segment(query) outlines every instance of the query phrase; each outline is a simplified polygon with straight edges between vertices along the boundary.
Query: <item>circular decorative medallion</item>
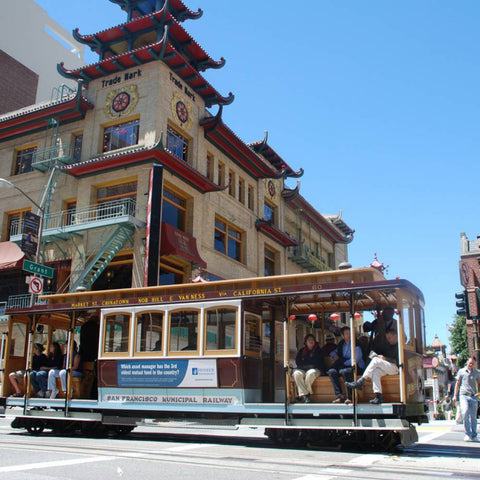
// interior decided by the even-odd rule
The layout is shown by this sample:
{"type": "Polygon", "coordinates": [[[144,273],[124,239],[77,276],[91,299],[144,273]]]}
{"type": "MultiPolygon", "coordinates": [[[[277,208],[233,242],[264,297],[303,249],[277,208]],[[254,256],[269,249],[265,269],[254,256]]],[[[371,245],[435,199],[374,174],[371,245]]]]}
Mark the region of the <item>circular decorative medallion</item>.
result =
{"type": "Polygon", "coordinates": [[[128,85],[128,86],[109,92],[106,99],[104,111],[107,116],[112,119],[117,118],[120,116],[126,116],[132,113],[138,102],[138,94],[136,85],[128,85]]]}
{"type": "Polygon", "coordinates": [[[189,129],[192,123],[192,109],[189,103],[184,100],[181,96],[174,92],[172,98],[171,105],[171,109],[173,117],[180,126],[184,128],[189,129]]]}
{"type": "Polygon", "coordinates": [[[274,182],[272,180],[268,180],[267,186],[268,192],[271,197],[274,197],[276,192],[276,190],[274,182]]]}
{"type": "Polygon", "coordinates": [[[186,123],[187,122],[189,117],[187,108],[183,101],[179,100],[181,101],[177,101],[176,106],[176,113],[178,118],[182,123],[186,123]]]}
{"type": "Polygon", "coordinates": [[[127,108],[130,103],[130,95],[126,92],[121,92],[116,95],[112,101],[112,108],[115,112],[119,113],[123,111],[127,108]]]}

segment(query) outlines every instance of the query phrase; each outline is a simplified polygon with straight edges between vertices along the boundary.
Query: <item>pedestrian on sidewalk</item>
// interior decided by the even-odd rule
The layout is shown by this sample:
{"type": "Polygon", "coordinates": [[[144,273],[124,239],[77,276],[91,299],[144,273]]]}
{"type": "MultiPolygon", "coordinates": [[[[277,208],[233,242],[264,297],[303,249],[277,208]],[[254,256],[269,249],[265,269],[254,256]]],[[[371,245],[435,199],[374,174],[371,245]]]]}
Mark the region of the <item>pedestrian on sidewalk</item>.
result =
{"type": "Polygon", "coordinates": [[[460,407],[464,425],[465,431],[464,441],[469,442],[478,442],[477,429],[477,415],[480,384],[480,371],[474,368],[476,361],[474,357],[470,357],[465,367],[459,370],[455,387],[454,402],[460,400],[460,407]]]}

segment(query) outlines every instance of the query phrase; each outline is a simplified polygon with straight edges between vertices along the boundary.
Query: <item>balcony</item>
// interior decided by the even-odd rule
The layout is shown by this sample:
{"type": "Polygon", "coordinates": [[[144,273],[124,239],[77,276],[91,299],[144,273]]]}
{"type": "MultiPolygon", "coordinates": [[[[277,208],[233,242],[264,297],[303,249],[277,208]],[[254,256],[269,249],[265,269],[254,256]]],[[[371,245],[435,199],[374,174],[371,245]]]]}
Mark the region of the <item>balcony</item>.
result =
{"type": "Polygon", "coordinates": [[[298,246],[288,247],[288,258],[299,265],[303,268],[310,272],[323,271],[328,271],[332,269],[323,261],[319,258],[307,247],[303,245],[296,245],[298,246]]]}
{"type": "Polygon", "coordinates": [[[75,152],[71,146],[67,144],[60,144],[44,149],[35,151],[32,160],[32,168],[42,172],[48,171],[50,169],[54,166],[60,166],[72,164],[78,160],[79,152],[75,152]]]}
{"type": "MultiPolygon", "coordinates": [[[[105,202],[79,209],[64,210],[46,215],[42,237],[45,240],[57,238],[65,240],[76,234],[89,229],[102,228],[112,226],[118,226],[124,224],[130,224],[139,227],[145,227],[145,222],[139,220],[135,217],[136,207],[136,200],[129,198],[105,202]]],[[[10,241],[20,243],[22,238],[23,221],[12,222],[10,230],[10,241]]]]}
{"type": "Polygon", "coordinates": [[[3,322],[8,321],[9,316],[5,315],[5,311],[7,306],[7,302],[2,301],[1,303],[0,301],[0,323],[3,322]]]}

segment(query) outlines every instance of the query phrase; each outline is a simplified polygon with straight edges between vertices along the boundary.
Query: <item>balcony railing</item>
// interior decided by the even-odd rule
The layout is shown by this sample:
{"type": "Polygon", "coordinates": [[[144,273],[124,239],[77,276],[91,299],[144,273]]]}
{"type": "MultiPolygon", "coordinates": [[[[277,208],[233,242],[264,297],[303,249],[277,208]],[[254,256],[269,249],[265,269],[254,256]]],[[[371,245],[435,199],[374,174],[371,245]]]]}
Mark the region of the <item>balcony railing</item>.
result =
{"type": "Polygon", "coordinates": [[[328,271],[332,269],[329,266],[312,252],[311,252],[309,248],[304,245],[296,245],[288,248],[288,257],[303,268],[311,272],[316,271],[328,271]]]}
{"type": "Polygon", "coordinates": [[[55,165],[67,165],[73,163],[78,160],[79,152],[76,152],[69,144],[59,144],[45,149],[37,150],[34,152],[32,160],[32,167],[37,170],[42,171],[46,171],[55,165]]]}
{"type": "MultiPolygon", "coordinates": [[[[43,238],[54,236],[61,234],[77,232],[85,229],[96,228],[125,223],[133,223],[139,226],[144,226],[144,222],[135,219],[136,201],[130,198],[122,199],[99,203],[99,204],[78,209],[70,209],[52,213],[46,215],[44,222],[43,238]]],[[[23,221],[13,221],[10,227],[10,241],[20,241],[23,227],[23,221]]]]}
{"type": "MultiPolygon", "coordinates": [[[[21,295],[13,295],[8,297],[8,301],[6,303],[6,310],[13,309],[22,309],[30,307],[32,305],[42,304],[46,304],[47,300],[44,299],[40,300],[38,295],[26,294],[21,295]],[[33,302],[31,301],[33,296],[33,302]]],[[[47,296],[47,293],[42,294],[47,296]]]]}

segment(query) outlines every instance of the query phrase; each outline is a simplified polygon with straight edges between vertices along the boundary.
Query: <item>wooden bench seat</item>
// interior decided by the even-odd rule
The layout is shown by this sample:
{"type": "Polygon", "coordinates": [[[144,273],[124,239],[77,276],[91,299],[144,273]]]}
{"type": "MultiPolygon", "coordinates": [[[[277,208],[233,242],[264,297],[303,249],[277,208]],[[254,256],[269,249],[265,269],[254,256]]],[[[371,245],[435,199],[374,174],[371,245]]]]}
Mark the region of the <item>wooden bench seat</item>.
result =
{"type": "MultiPolygon", "coordinates": [[[[73,392],[72,398],[82,398],[82,377],[75,377],[71,379],[71,385],[73,392]]],[[[56,377],[56,386],[59,391],[56,398],[65,398],[65,394],[62,390],[60,378],[56,377]]],[[[23,394],[25,390],[24,380],[19,382],[19,386],[23,394]]],[[[35,395],[32,387],[30,383],[30,387],[29,396],[31,397],[35,397],[35,395]]]]}
{"type": "MultiPolygon", "coordinates": [[[[333,387],[329,377],[327,376],[317,377],[313,384],[313,394],[311,397],[311,403],[331,403],[336,397],[333,391],[333,387]]],[[[399,375],[388,375],[381,378],[384,401],[390,403],[400,401],[400,394],[399,375]]],[[[367,379],[361,391],[357,391],[359,394],[359,403],[366,403],[374,397],[371,380],[367,379]]],[[[292,398],[297,397],[297,391],[295,381],[291,377],[291,386],[292,398]]],[[[342,390],[345,394],[345,388],[343,383],[343,379],[340,379],[340,385],[342,386],[342,390]]]]}
{"type": "MultiPolygon", "coordinates": [[[[72,377],[71,382],[72,394],[70,398],[81,398],[82,386],[82,378],[80,377],[72,377]]],[[[59,391],[56,398],[65,398],[65,392],[62,391],[61,382],[60,378],[56,378],[56,383],[58,391],[59,391]]]]}

